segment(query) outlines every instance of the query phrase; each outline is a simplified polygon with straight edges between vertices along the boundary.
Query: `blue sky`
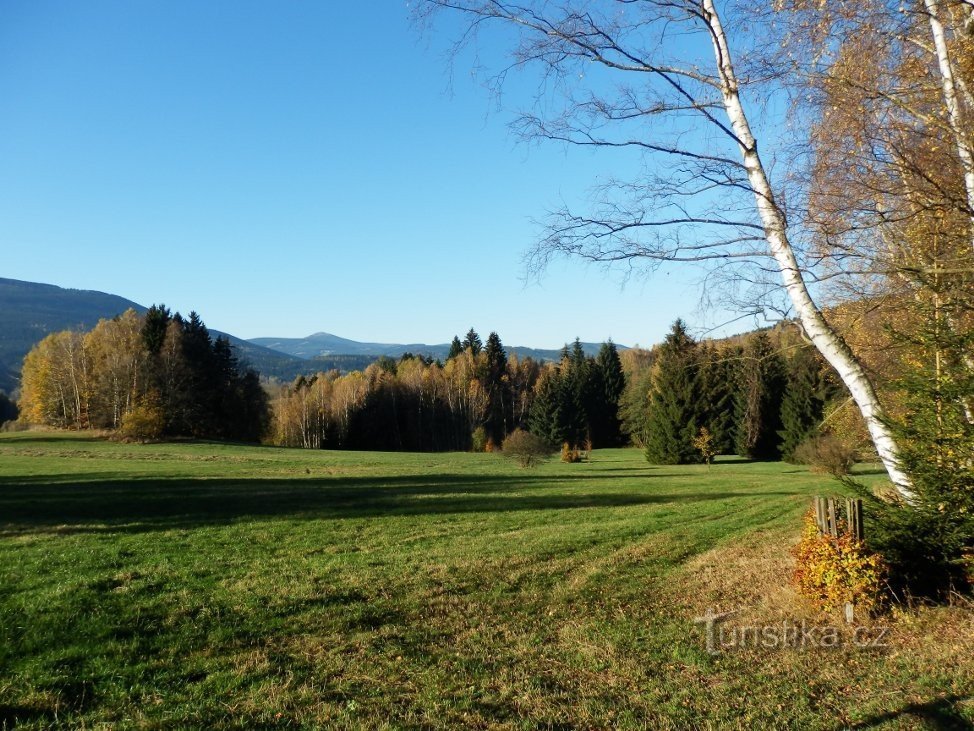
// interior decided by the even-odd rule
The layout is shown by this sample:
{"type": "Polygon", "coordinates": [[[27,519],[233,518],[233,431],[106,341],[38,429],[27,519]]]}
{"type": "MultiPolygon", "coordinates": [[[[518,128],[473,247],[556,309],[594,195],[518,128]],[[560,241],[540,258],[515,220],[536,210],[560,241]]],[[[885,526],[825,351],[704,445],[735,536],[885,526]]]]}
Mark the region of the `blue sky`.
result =
{"type": "Polygon", "coordinates": [[[563,202],[579,203],[591,185],[606,176],[636,171],[637,161],[627,155],[518,144],[506,126],[530,89],[516,79],[500,108],[461,65],[451,78],[443,53],[445,37],[419,37],[401,0],[358,2],[144,2],[93,0],[82,2],[0,2],[0,245],[3,276],[116,293],[145,304],[163,301],[175,309],[199,311],[210,326],[244,337],[296,337],[323,330],[363,341],[442,342],[474,325],[483,334],[497,329],[505,343],[554,348],[573,338],[647,344],[658,341],[678,315],[701,327],[726,319],[725,313],[697,313],[698,271],[674,268],[621,286],[621,277],[575,261],[554,264],[540,284],[524,284],[522,258],[538,234],[534,220],[563,202]]]}

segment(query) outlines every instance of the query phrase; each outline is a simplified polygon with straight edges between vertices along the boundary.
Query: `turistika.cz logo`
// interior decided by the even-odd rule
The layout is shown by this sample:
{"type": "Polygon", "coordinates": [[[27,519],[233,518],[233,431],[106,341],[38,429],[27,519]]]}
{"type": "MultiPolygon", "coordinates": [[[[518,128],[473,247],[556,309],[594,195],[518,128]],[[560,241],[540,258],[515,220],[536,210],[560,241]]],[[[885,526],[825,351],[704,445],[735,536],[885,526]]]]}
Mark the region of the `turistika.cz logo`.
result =
{"type": "Polygon", "coordinates": [[[873,649],[885,647],[889,628],[884,626],[856,626],[841,628],[837,626],[812,624],[802,620],[798,622],[786,620],[776,624],[739,626],[724,622],[737,612],[716,613],[712,608],[708,608],[704,615],[694,618],[694,624],[703,626],[707,651],[712,655],[718,655],[725,651],[739,649],[832,649],[848,646],[864,649],[873,649]]]}

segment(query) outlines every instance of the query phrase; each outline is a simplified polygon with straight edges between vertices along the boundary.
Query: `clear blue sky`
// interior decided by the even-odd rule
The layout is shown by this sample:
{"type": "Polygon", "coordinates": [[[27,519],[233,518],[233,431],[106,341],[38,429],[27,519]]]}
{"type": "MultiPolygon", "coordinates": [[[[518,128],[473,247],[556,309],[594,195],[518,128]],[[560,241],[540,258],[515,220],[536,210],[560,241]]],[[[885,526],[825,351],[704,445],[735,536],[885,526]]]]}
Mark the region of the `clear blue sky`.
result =
{"type": "Polygon", "coordinates": [[[161,301],[184,312],[196,308],[210,326],[244,337],[297,337],[321,330],[364,341],[442,342],[474,325],[482,334],[496,329],[506,344],[556,347],[573,338],[647,344],[659,340],[677,315],[699,326],[725,318],[696,314],[699,272],[673,269],[620,287],[620,278],[577,261],[554,264],[540,285],[524,285],[522,257],[538,233],[534,220],[562,202],[578,202],[598,177],[636,169],[628,153],[605,155],[554,146],[519,146],[506,127],[524,89],[515,85],[502,108],[459,66],[451,85],[441,37],[421,38],[411,26],[402,0],[271,2],[197,0],[48,2],[0,2],[0,246],[3,276],[116,293],[145,304],[161,301]]]}

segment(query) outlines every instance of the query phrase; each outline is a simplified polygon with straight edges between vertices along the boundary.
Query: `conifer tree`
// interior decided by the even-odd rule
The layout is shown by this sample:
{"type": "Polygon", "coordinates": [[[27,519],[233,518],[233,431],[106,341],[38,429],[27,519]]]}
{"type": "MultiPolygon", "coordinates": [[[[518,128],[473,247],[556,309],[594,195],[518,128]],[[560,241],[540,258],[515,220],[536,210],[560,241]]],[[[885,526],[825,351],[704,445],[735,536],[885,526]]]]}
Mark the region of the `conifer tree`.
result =
{"type": "Polygon", "coordinates": [[[744,349],[741,373],[741,381],[737,394],[737,450],[740,455],[757,460],[774,460],[780,458],[780,443],[781,415],[780,406],[785,387],[785,366],[779,351],[774,345],[766,332],[759,332],[750,338],[744,349]]]}
{"type": "Polygon", "coordinates": [[[454,336],[450,348],[447,358],[448,361],[458,356],[464,349],[463,345],[460,340],[458,336],[454,336]]]}
{"type": "Polygon", "coordinates": [[[473,355],[478,356],[483,348],[483,344],[478,333],[471,327],[461,345],[463,350],[471,350],[473,355]]]}
{"type": "Polygon", "coordinates": [[[692,443],[699,431],[700,406],[699,401],[700,377],[696,343],[688,333],[682,320],[678,319],[660,347],[654,370],[654,376],[649,407],[649,415],[645,432],[645,453],[648,461],[655,464],[682,464],[699,462],[702,456],[692,443]]]}
{"type": "Polygon", "coordinates": [[[821,361],[809,345],[797,349],[788,364],[787,385],[781,404],[781,419],[782,427],[779,431],[781,442],[781,457],[788,462],[793,459],[796,448],[804,441],[815,434],[822,419],[825,404],[821,373],[821,361]]]}
{"type": "Polygon", "coordinates": [[[507,376],[507,356],[497,332],[490,332],[484,351],[484,366],[483,383],[488,396],[487,418],[485,426],[489,438],[497,445],[501,444],[508,430],[507,417],[508,407],[510,400],[509,380],[507,376]]]}
{"type": "Polygon", "coordinates": [[[892,566],[894,583],[922,595],[939,595],[949,591],[964,591],[974,582],[971,559],[974,554],[974,428],[966,407],[974,397],[974,373],[967,355],[974,351],[974,329],[958,327],[958,311],[950,312],[950,300],[928,302],[919,302],[917,308],[924,319],[909,332],[895,332],[895,339],[911,352],[908,371],[897,383],[904,398],[902,415],[891,424],[901,443],[900,464],[914,482],[914,502],[908,506],[877,502],[877,521],[867,538],[883,553],[892,566]]]}
{"type": "Polygon", "coordinates": [[[544,439],[552,445],[558,445],[564,441],[563,417],[563,394],[562,379],[557,367],[549,366],[542,371],[536,384],[534,397],[530,410],[528,420],[528,427],[530,432],[544,439]]]}
{"type": "Polygon", "coordinates": [[[586,357],[581,341],[577,337],[562,365],[563,370],[562,389],[563,429],[562,442],[567,442],[572,447],[578,447],[584,444],[592,432],[592,417],[596,410],[596,402],[600,396],[600,385],[596,382],[597,375],[594,371],[594,363],[586,357]]]}
{"type": "Polygon", "coordinates": [[[146,349],[150,355],[154,356],[159,354],[166,336],[167,329],[171,318],[171,314],[164,304],[157,305],[153,304],[144,315],[144,320],[141,332],[146,349]]]}
{"type": "Polygon", "coordinates": [[[716,454],[731,454],[735,452],[736,415],[735,392],[737,381],[736,365],[738,361],[732,349],[718,349],[709,343],[702,346],[700,352],[701,382],[701,425],[706,427],[711,438],[710,445],[716,454]]]}
{"type": "Polygon", "coordinates": [[[593,435],[593,442],[596,447],[608,447],[621,445],[620,403],[625,387],[625,378],[618,352],[614,344],[610,340],[602,344],[593,369],[599,390],[595,403],[597,413],[592,420],[597,425],[593,435]]]}

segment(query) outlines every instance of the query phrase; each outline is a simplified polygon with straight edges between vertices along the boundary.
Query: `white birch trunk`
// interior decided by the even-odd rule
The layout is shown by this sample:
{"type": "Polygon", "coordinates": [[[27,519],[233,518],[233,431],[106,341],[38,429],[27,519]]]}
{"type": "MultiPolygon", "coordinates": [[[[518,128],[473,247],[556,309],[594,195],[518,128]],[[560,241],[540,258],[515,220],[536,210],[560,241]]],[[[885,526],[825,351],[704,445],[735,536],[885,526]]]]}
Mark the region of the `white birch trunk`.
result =
{"type": "Polygon", "coordinates": [[[806,334],[822,355],[836,370],[861,412],[880,458],[898,493],[909,503],[914,496],[909,478],[899,467],[897,446],[890,430],[883,421],[883,412],[875,391],[864,370],[845,343],[828,324],[810,296],[788,237],[785,216],[776,202],[769,180],[757,151],[757,146],[742,104],[726,37],[713,0],[702,0],[702,12],[711,32],[725,110],[741,148],[744,164],[769,246],[783,278],[784,285],[806,334]]]}

